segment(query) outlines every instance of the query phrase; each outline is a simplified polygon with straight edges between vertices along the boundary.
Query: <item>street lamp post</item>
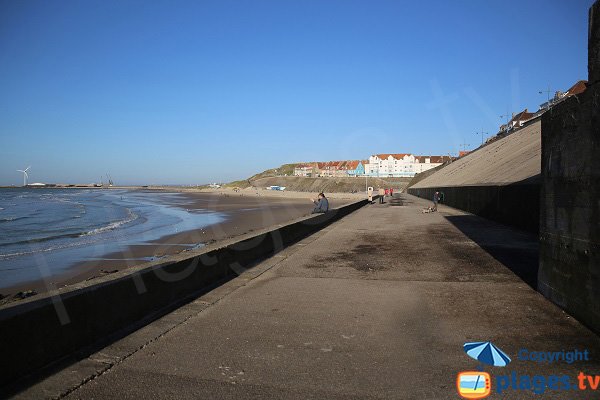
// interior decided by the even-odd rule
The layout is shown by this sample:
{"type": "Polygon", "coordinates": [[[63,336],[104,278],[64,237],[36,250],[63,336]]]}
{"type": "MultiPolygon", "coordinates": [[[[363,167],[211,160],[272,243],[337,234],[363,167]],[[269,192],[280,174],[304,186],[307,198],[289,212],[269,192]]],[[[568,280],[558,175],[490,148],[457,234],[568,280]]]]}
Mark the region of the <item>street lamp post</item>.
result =
{"type": "Polygon", "coordinates": [[[506,132],[508,135],[509,127],[509,121],[510,123],[509,117],[511,117],[511,115],[508,111],[506,114],[498,116],[501,118],[501,119],[506,117],[506,132]]]}
{"type": "Polygon", "coordinates": [[[552,91],[549,86],[547,90],[542,90],[538,92],[540,94],[547,93],[547,110],[551,109],[550,108],[550,94],[552,91]]]}
{"type": "Polygon", "coordinates": [[[486,133],[488,132],[484,132],[483,129],[479,132],[475,132],[475,134],[479,135],[480,134],[482,138],[481,139],[481,143],[483,146],[484,142],[484,135],[488,134],[486,133]]]}

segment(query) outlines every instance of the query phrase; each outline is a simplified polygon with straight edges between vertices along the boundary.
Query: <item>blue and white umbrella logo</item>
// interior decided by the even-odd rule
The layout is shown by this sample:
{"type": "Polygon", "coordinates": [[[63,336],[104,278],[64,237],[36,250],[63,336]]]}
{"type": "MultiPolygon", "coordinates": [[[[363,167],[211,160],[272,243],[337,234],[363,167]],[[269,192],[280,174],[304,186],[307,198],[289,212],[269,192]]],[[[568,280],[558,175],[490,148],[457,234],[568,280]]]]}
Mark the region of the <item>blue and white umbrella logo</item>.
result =
{"type": "Polygon", "coordinates": [[[507,365],[511,362],[511,358],[501,350],[490,342],[473,342],[465,343],[463,347],[465,352],[472,358],[475,359],[484,364],[503,367],[507,365]]]}

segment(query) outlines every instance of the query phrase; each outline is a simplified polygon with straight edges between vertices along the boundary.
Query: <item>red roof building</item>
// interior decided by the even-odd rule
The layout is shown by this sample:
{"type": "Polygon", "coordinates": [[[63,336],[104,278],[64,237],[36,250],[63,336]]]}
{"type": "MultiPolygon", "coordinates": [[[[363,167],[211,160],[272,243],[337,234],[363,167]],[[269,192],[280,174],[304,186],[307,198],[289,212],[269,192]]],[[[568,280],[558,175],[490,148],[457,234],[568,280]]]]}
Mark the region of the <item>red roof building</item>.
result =
{"type": "Polygon", "coordinates": [[[568,97],[573,95],[577,95],[582,93],[586,90],[587,86],[587,81],[585,80],[581,80],[576,83],[570,88],[569,88],[565,94],[568,97]]]}

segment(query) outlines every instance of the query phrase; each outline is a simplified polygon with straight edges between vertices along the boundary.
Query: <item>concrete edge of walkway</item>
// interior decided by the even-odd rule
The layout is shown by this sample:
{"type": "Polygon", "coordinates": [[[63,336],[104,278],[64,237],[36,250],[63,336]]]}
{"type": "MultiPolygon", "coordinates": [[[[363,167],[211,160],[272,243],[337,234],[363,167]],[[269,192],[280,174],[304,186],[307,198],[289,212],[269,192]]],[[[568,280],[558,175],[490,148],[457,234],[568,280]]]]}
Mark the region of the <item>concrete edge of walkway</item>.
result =
{"type": "Polygon", "coordinates": [[[18,386],[20,381],[30,379],[44,369],[85,352],[86,348],[93,347],[98,348],[140,328],[204,293],[244,273],[256,263],[280,252],[289,246],[322,229],[367,204],[366,199],[331,210],[325,214],[301,218],[289,224],[258,232],[253,235],[215,249],[207,249],[202,253],[190,254],[185,258],[149,266],[111,280],[85,285],[66,292],[50,293],[40,298],[0,310],[0,352],[3,356],[3,362],[0,368],[0,386],[11,392],[10,387],[18,386]]]}
{"type": "Polygon", "coordinates": [[[156,341],[194,317],[218,303],[223,299],[246,285],[266,272],[276,267],[291,255],[328,232],[331,228],[324,228],[292,245],[275,255],[260,262],[255,266],[245,271],[238,276],[200,295],[194,300],[174,310],[151,321],[142,322],[133,326],[135,331],[115,334],[115,339],[104,347],[96,346],[85,349],[47,368],[41,376],[33,376],[17,385],[0,392],[0,398],[11,395],[14,399],[43,398],[59,399],[68,395],[87,383],[106,373],[152,343],[156,341]]]}

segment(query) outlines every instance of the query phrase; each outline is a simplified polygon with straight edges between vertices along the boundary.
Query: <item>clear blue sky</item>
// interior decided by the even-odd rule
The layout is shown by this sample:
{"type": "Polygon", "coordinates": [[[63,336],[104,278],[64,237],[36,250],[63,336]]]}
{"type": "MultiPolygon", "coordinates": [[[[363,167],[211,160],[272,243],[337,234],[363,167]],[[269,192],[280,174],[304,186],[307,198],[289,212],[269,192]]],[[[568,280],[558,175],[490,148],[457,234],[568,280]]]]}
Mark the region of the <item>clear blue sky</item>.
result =
{"type": "Polygon", "coordinates": [[[0,0],[0,184],[21,184],[22,176],[14,170],[32,165],[30,182],[92,182],[108,171],[118,184],[190,184],[237,179],[286,162],[365,158],[376,152],[411,152],[417,154],[455,154],[464,140],[472,146],[480,142],[477,131],[497,132],[501,114],[536,108],[547,98],[537,92],[548,87],[565,90],[579,79],[587,79],[587,12],[594,0],[486,1],[224,1],[82,1],[0,0]]]}

